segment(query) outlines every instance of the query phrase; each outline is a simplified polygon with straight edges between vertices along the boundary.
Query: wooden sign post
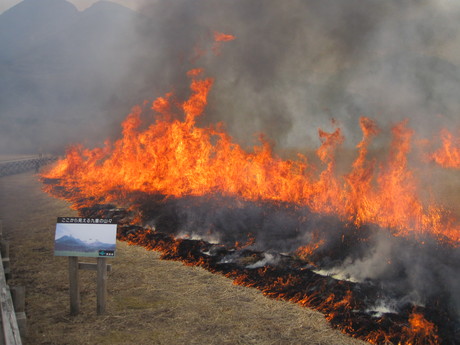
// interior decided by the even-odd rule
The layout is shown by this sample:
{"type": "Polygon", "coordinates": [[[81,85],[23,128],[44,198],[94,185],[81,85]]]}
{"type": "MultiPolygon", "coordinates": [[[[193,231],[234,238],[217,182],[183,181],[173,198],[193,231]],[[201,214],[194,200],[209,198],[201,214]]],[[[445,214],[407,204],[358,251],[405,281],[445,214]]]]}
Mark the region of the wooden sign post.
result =
{"type": "Polygon", "coordinates": [[[98,258],[97,261],[97,314],[100,315],[104,314],[106,310],[107,288],[107,265],[106,258],[98,258]]]}
{"type": "Polygon", "coordinates": [[[79,270],[86,270],[97,271],[97,286],[96,290],[97,302],[97,306],[96,310],[98,315],[102,315],[106,313],[107,287],[108,272],[112,271],[112,266],[107,263],[107,258],[98,258],[96,263],[90,263],[78,262],[78,257],[71,256],[73,257],[69,257],[69,281],[70,287],[69,291],[70,295],[70,314],[74,316],[79,314],[80,310],[80,297],[79,274],[79,270]]]}
{"type": "Polygon", "coordinates": [[[79,282],[78,261],[78,257],[70,256],[69,259],[69,282],[70,290],[69,288],[70,296],[70,315],[78,315],[80,311],[80,291],[79,282]]]}
{"type": "Polygon", "coordinates": [[[69,264],[69,271],[70,315],[78,315],[80,311],[80,300],[79,269],[97,271],[97,287],[96,291],[97,299],[97,306],[96,310],[98,315],[106,313],[107,285],[108,272],[111,271],[111,265],[107,265],[107,257],[115,257],[116,235],[116,231],[117,225],[110,219],[103,219],[72,217],[59,217],[56,225],[55,248],[55,256],[68,256],[69,264]],[[89,257],[97,257],[97,263],[85,263],[77,261],[80,256],[89,257]]]}

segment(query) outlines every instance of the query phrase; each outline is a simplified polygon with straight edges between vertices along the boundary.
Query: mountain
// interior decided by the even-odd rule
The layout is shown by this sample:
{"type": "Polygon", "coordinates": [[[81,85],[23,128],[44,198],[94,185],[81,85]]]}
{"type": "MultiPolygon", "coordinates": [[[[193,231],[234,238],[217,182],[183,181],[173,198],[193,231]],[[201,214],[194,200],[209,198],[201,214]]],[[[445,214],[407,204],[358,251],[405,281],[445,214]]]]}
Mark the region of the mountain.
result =
{"type": "Polygon", "coordinates": [[[117,128],[128,109],[108,117],[104,111],[120,91],[124,76],[130,68],[135,31],[134,25],[137,13],[120,5],[106,1],[101,1],[81,12],[65,0],[25,0],[0,15],[0,120],[2,124],[0,131],[0,151],[15,152],[62,151],[68,143],[81,141],[83,132],[86,138],[93,138],[96,142],[107,137],[113,128],[117,128]]]}
{"type": "Polygon", "coordinates": [[[58,0],[44,0],[40,1],[26,0],[6,11],[0,17],[0,45],[2,48],[0,54],[1,61],[5,63],[14,63],[15,59],[31,54],[35,50],[40,47],[43,42],[51,38],[60,30],[76,20],[78,16],[78,11],[73,5],[66,1],[58,0]]]}
{"type": "Polygon", "coordinates": [[[56,250],[65,251],[80,251],[85,249],[87,245],[86,244],[86,243],[78,239],[67,235],[60,238],[55,241],[55,248],[56,250]]]}
{"type": "Polygon", "coordinates": [[[96,250],[115,250],[116,245],[115,244],[111,244],[98,241],[94,241],[96,242],[86,243],[87,247],[92,248],[93,248],[96,250]]]}
{"type": "Polygon", "coordinates": [[[60,251],[73,251],[88,252],[92,252],[98,250],[115,250],[116,245],[114,244],[105,243],[98,241],[88,243],[79,239],[75,238],[72,236],[64,235],[66,236],[61,237],[55,241],[55,250],[60,251]]]}

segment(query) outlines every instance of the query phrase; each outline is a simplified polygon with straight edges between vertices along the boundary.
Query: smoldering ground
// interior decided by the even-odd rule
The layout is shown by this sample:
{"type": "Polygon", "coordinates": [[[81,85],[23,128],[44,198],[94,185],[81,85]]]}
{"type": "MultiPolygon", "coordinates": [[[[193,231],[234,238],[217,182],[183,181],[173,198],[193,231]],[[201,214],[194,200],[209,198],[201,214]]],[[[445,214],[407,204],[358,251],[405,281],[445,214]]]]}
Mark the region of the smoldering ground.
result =
{"type": "Polygon", "coordinates": [[[154,200],[146,197],[140,205],[145,224],[161,232],[172,234],[177,237],[203,240],[231,248],[235,246],[243,247],[227,258],[228,263],[239,258],[239,251],[248,249],[266,253],[262,265],[283,266],[280,254],[303,258],[306,267],[314,267],[317,272],[340,279],[363,283],[374,286],[382,291],[374,310],[384,307],[387,312],[397,313],[413,306],[423,306],[429,309],[437,306],[452,319],[457,319],[460,325],[460,302],[457,292],[460,285],[459,273],[460,255],[459,249],[440,241],[429,234],[415,233],[406,237],[396,237],[391,230],[373,224],[356,227],[333,216],[320,215],[312,212],[306,207],[301,207],[287,203],[278,203],[266,201],[254,202],[216,195],[212,196],[158,199],[154,200]],[[307,255],[302,249],[306,247],[313,248],[307,255]]]}

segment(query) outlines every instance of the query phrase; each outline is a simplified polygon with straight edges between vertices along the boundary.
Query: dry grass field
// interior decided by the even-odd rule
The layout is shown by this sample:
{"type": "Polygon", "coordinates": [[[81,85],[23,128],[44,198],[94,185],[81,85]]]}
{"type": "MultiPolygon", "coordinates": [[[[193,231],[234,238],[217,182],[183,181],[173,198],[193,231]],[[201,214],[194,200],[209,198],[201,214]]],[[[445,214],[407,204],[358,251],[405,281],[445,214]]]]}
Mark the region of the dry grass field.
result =
{"type": "Polygon", "coordinates": [[[137,344],[159,344],[178,345],[191,344],[210,345],[239,344],[243,345],[256,344],[276,345],[303,344],[309,345],[366,344],[331,329],[320,313],[286,302],[269,299],[254,289],[233,285],[229,279],[208,272],[198,267],[189,267],[177,262],[159,260],[159,254],[118,242],[116,258],[109,260],[114,270],[109,274],[108,287],[108,310],[105,316],[96,316],[95,272],[80,271],[81,291],[81,314],[75,317],[69,315],[67,258],[53,256],[53,246],[56,216],[77,215],[66,202],[52,198],[41,191],[41,186],[32,172],[0,178],[0,216],[3,220],[3,232],[10,241],[11,251],[12,285],[22,285],[26,287],[26,308],[29,331],[24,343],[32,345],[71,344],[137,344]]]}

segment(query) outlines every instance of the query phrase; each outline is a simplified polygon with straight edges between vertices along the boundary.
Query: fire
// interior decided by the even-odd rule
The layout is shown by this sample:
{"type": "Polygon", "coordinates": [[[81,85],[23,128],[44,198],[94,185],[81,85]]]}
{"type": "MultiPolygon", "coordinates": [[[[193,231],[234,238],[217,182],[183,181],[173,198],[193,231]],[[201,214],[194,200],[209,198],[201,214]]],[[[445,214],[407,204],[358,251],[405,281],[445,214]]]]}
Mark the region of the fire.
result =
{"type": "Polygon", "coordinates": [[[217,42],[222,42],[231,41],[236,39],[236,37],[232,35],[219,32],[214,32],[214,40],[217,42]]]}
{"type": "Polygon", "coordinates": [[[298,248],[296,254],[303,259],[307,261],[311,261],[309,259],[317,250],[319,248],[323,245],[324,245],[325,241],[324,239],[320,238],[320,236],[317,232],[313,233],[313,234],[312,238],[307,245],[302,246],[298,248]]]}
{"type": "MultiPolygon", "coordinates": [[[[437,327],[431,322],[425,319],[424,315],[415,311],[414,311],[408,316],[407,325],[402,327],[401,333],[396,336],[399,338],[398,345],[414,345],[418,344],[437,345],[442,341],[439,336],[437,327]]],[[[395,334],[390,333],[386,334],[380,330],[376,330],[371,333],[364,339],[373,344],[395,344],[394,341],[395,334]]],[[[394,332],[398,334],[398,331],[394,332]]]]}
{"type": "Polygon", "coordinates": [[[447,168],[451,168],[460,169],[460,135],[454,136],[452,133],[445,129],[441,131],[442,147],[428,157],[438,164],[443,167],[447,168]]]}
{"type": "Polygon", "coordinates": [[[392,131],[393,137],[388,158],[384,163],[368,159],[368,148],[373,138],[378,135],[379,129],[373,120],[363,117],[360,122],[363,138],[357,146],[358,154],[349,173],[341,177],[337,176],[335,153],[345,139],[339,128],[330,134],[319,129],[319,136],[322,143],[316,152],[324,167],[317,178],[313,174],[319,169],[307,163],[307,158],[299,154],[298,160],[284,160],[274,154],[269,144],[263,140],[250,152],[245,151],[226,134],[222,124],[202,128],[196,125],[196,119],[203,114],[213,82],[211,78],[198,79],[204,70],[194,69],[187,74],[192,78],[190,98],[179,104],[171,93],[157,99],[150,105],[156,120],[146,126],[141,119],[149,115],[149,110],[139,106],[135,107],[122,124],[122,138],[112,143],[107,141],[104,148],[86,149],[79,145],[70,147],[64,159],[60,160],[52,170],[43,174],[43,178],[58,179],[65,190],[78,190],[78,198],[89,200],[129,200],[128,195],[137,191],[181,197],[189,195],[205,195],[217,193],[253,201],[264,200],[295,203],[322,214],[334,214],[357,226],[367,223],[372,223],[391,229],[396,236],[415,236],[428,234],[458,246],[460,239],[460,229],[455,220],[448,212],[435,203],[424,204],[418,196],[419,185],[409,166],[407,157],[411,150],[412,130],[407,127],[407,121],[396,124],[392,131]]]}
{"type": "Polygon", "coordinates": [[[214,55],[220,55],[221,51],[221,45],[223,42],[227,42],[235,40],[236,38],[234,35],[222,33],[223,32],[214,32],[214,44],[212,48],[214,55]]]}
{"type": "Polygon", "coordinates": [[[413,311],[409,318],[409,323],[408,327],[404,328],[403,331],[407,336],[408,340],[404,344],[416,344],[422,341],[426,344],[433,345],[439,344],[439,338],[437,335],[437,330],[436,326],[432,323],[426,320],[422,314],[413,311]]]}
{"type": "Polygon", "coordinates": [[[256,240],[256,239],[253,234],[249,233],[248,236],[247,240],[245,243],[241,243],[237,241],[235,244],[235,248],[240,249],[242,249],[250,246],[254,244],[256,240]]]}

